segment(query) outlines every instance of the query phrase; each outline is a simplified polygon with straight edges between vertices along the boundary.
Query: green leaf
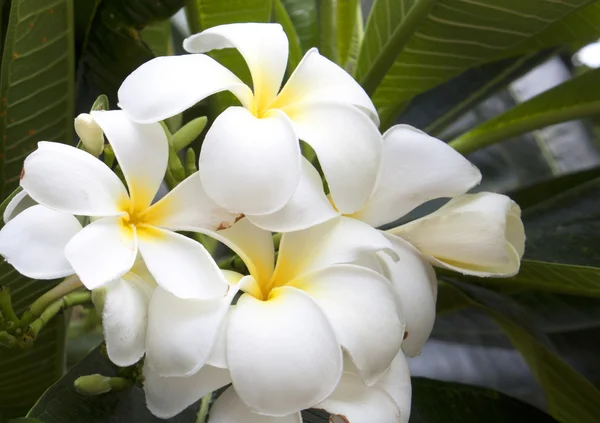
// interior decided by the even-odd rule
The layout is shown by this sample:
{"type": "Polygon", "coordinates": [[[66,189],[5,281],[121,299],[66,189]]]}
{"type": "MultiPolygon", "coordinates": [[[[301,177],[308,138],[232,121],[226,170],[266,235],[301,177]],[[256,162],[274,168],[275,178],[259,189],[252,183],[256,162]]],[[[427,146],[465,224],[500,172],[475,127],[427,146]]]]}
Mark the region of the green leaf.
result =
{"type": "MultiPolygon", "coordinates": [[[[356,76],[366,90],[373,94],[372,98],[384,122],[393,119],[400,104],[472,67],[494,60],[505,54],[516,54],[513,47],[540,34],[554,24],[582,8],[591,4],[593,0],[579,0],[568,2],[558,2],[554,0],[490,0],[484,1],[428,0],[376,0],[367,24],[364,41],[357,66],[356,76]]],[[[567,28],[559,34],[566,35],[567,28]]]]}
{"type": "Polygon", "coordinates": [[[353,74],[355,70],[361,45],[363,41],[364,35],[364,23],[361,4],[358,2],[356,10],[354,30],[352,36],[350,43],[347,60],[342,66],[351,74],[353,74]]]}
{"type": "Polygon", "coordinates": [[[529,260],[523,260],[518,275],[508,278],[479,278],[464,276],[456,277],[461,280],[484,285],[490,285],[504,287],[510,287],[566,294],[600,298],[600,268],[595,267],[570,265],[529,260]]]}
{"type": "MultiPolygon", "coordinates": [[[[551,423],[556,421],[551,417],[539,410],[529,405],[493,390],[464,384],[414,377],[412,381],[412,405],[410,423],[480,423],[484,421],[488,423],[528,423],[532,422],[541,423],[551,423]]],[[[327,413],[316,410],[309,410],[302,413],[304,423],[327,423],[331,421],[327,413]]]]}
{"type": "Polygon", "coordinates": [[[163,420],[154,416],[147,410],[142,389],[135,386],[130,389],[120,392],[111,392],[103,395],[93,396],[85,396],[76,392],[73,385],[75,380],[81,376],[99,373],[105,376],[111,377],[118,376],[118,371],[101,352],[101,347],[98,347],[76,365],[61,379],[47,390],[27,415],[47,423],[73,423],[77,422],[94,423],[129,423],[133,422],[154,423],[187,423],[194,422],[197,409],[197,405],[193,405],[172,419],[163,420]]]}
{"type": "Polygon", "coordinates": [[[337,42],[339,57],[339,63],[344,67],[350,56],[350,52],[357,23],[357,16],[360,9],[360,2],[357,0],[337,0],[337,42]]]}
{"type": "MultiPolygon", "coordinates": [[[[191,27],[192,33],[218,25],[242,22],[270,22],[272,14],[272,0],[191,0],[187,5],[187,13],[195,15],[188,21],[199,27],[191,27]]],[[[233,72],[247,84],[251,86],[251,77],[247,66],[240,53],[235,48],[230,48],[212,52],[210,55],[233,72]]],[[[209,100],[213,117],[217,116],[221,111],[234,104],[240,104],[232,94],[226,92],[211,96],[209,100]]]]}
{"type": "Polygon", "coordinates": [[[319,50],[322,55],[339,64],[340,63],[338,50],[336,33],[337,31],[337,12],[336,8],[337,0],[320,0],[319,17],[319,50]]]}
{"type": "Polygon", "coordinates": [[[566,363],[554,352],[550,346],[540,340],[531,332],[519,324],[514,315],[507,315],[496,307],[496,298],[480,288],[469,287],[466,294],[454,286],[456,299],[488,313],[506,333],[513,344],[521,353],[544,390],[550,414],[561,422],[592,423],[600,420],[600,392],[595,386],[566,363]]]}
{"type": "Polygon", "coordinates": [[[149,25],[141,31],[140,35],[142,39],[154,54],[156,56],[166,56],[172,54],[171,33],[171,22],[169,18],[167,20],[156,22],[149,25]]]}
{"type": "Polygon", "coordinates": [[[23,418],[19,418],[10,420],[8,423],[42,423],[40,420],[32,418],[25,417],[23,418]]]}
{"type": "MultiPolygon", "coordinates": [[[[397,121],[417,127],[434,136],[440,133],[464,114],[495,93],[548,58],[554,51],[546,50],[515,58],[509,58],[485,64],[468,70],[446,82],[416,96],[398,118],[397,121]]],[[[392,120],[387,122],[382,122],[382,130],[396,123],[396,116],[389,115],[392,120]]]]}
{"type": "MultiPolygon", "coordinates": [[[[0,83],[0,200],[12,193],[17,187],[24,157],[35,148],[39,140],[50,140],[68,143],[72,142],[73,126],[74,76],[73,0],[59,0],[48,3],[31,0],[12,1],[2,60],[0,83]]],[[[0,421],[23,414],[47,387],[61,376],[64,368],[65,317],[61,316],[49,324],[30,351],[0,349],[0,421]]],[[[37,297],[53,286],[52,282],[30,280],[20,275],[6,261],[0,261],[0,284],[10,287],[15,311],[19,314],[37,297]]]]}
{"type": "Polygon", "coordinates": [[[523,219],[527,236],[526,243],[526,257],[530,259],[575,265],[600,267],[600,177],[550,198],[524,211],[523,219]]]}
{"type": "Polygon", "coordinates": [[[290,17],[281,0],[274,0],[273,7],[273,15],[274,21],[281,24],[287,36],[289,43],[289,50],[288,63],[286,72],[289,76],[297,66],[302,58],[303,54],[302,48],[300,44],[300,40],[293,23],[290,18],[290,17]]]}
{"type": "Polygon", "coordinates": [[[556,178],[551,179],[531,186],[526,187],[507,193],[522,209],[526,209],[562,193],[570,189],[589,181],[600,177],[600,167],[569,174],[556,178]]]}
{"type": "Polygon", "coordinates": [[[590,88],[600,85],[600,69],[594,69],[572,79],[527,101],[466,133],[452,141],[450,145],[464,154],[474,151],[519,134],[569,120],[578,119],[600,114],[600,91],[590,88]]]}
{"type": "Polygon", "coordinates": [[[317,0],[281,0],[281,2],[285,8],[297,32],[303,52],[309,51],[309,49],[318,45],[319,37],[317,5],[317,0]]]}
{"type": "Polygon", "coordinates": [[[550,25],[543,31],[530,39],[526,40],[511,48],[506,54],[512,55],[543,48],[551,47],[569,43],[584,43],[598,39],[600,32],[600,1],[593,1],[592,3],[572,13],[561,20],[550,25]]]}

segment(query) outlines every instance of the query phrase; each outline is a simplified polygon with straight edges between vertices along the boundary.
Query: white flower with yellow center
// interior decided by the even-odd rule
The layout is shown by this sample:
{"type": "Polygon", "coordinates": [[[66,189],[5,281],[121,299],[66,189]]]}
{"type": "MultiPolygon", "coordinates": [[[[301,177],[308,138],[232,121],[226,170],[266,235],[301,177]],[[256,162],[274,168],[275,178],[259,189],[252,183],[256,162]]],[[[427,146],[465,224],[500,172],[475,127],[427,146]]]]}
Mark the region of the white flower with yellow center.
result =
{"type": "Polygon", "coordinates": [[[95,120],[107,136],[127,182],[128,190],[113,171],[102,162],[88,153],[66,145],[48,142],[40,142],[37,150],[26,158],[21,183],[24,190],[38,205],[31,207],[18,215],[3,229],[4,237],[0,238],[0,252],[23,274],[45,279],[76,273],[88,289],[94,289],[119,278],[130,271],[139,252],[152,275],[160,286],[178,296],[185,298],[208,298],[225,296],[228,285],[214,260],[201,244],[175,232],[190,225],[210,231],[229,226],[235,221],[236,215],[226,212],[218,206],[204,193],[197,174],[190,176],[160,201],[152,204],[166,171],[168,156],[168,139],[159,123],[145,125],[131,122],[122,111],[92,112],[95,120]],[[33,275],[27,269],[29,255],[25,246],[51,252],[48,261],[54,261],[55,272],[33,275]],[[74,215],[91,217],[91,223],[82,229],[74,215]],[[48,226],[48,217],[61,224],[48,226]]]}
{"type": "MultiPolygon", "coordinates": [[[[396,125],[384,134],[383,159],[376,184],[369,198],[361,208],[347,217],[360,220],[374,227],[379,227],[393,223],[424,203],[437,198],[453,198],[450,202],[432,214],[383,232],[392,244],[400,260],[395,260],[387,254],[380,254],[378,260],[374,257],[362,257],[360,263],[379,271],[392,281],[405,319],[406,331],[402,348],[408,356],[418,355],[434,324],[437,289],[437,279],[432,265],[442,267],[470,275],[504,277],[517,274],[524,249],[524,230],[518,206],[506,196],[492,193],[464,194],[481,181],[480,171],[460,154],[443,142],[407,125],[396,125]]],[[[251,221],[263,228],[271,230],[284,230],[291,216],[301,216],[300,221],[311,215],[339,215],[334,198],[329,202],[318,179],[318,173],[309,162],[303,163],[313,176],[302,180],[291,202],[281,210],[267,216],[254,216],[251,221]]]]}
{"type": "MultiPolygon", "coordinates": [[[[119,88],[119,105],[134,120],[145,123],[158,121],[182,112],[204,98],[218,92],[228,90],[238,98],[243,107],[230,107],[217,117],[206,135],[199,159],[200,177],[208,195],[227,210],[251,216],[263,216],[280,210],[289,202],[303,173],[299,139],[308,143],[316,152],[338,210],[352,214],[364,204],[376,179],[381,157],[381,136],[377,129],[378,117],[372,102],[356,81],[340,67],[319,54],[316,49],[309,50],[280,91],[288,58],[288,42],[280,24],[242,23],[214,27],[185,39],[184,49],[195,54],[156,58],[144,64],[130,75],[119,88]],[[236,48],[245,59],[251,74],[253,88],[249,87],[225,67],[203,53],[222,48],[236,48]]],[[[331,216],[326,214],[322,216],[313,215],[308,226],[322,222],[331,216]]],[[[289,223],[287,229],[300,229],[289,223]]],[[[298,222],[300,226],[307,227],[306,222],[298,222]]]]}
{"type": "Polygon", "coordinates": [[[337,387],[342,375],[342,349],[347,352],[362,380],[373,386],[383,377],[400,348],[403,332],[402,318],[389,281],[378,273],[360,266],[348,264],[366,253],[390,248],[389,242],[377,231],[362,222],[342,217],[303,231],[282,234],[276,265],[271,233],[257,228],[244,218],[231,228],[220,232],[221,240],[237,252],[247,265],[250,275],[231,274],[228,298],[221,300],[182,300],[159,288],[153,296],[149,311],[148,351],[144,368],[146,399],[151,412],[161,417],[173,416],[207,393],[231,382],[242,401],[257,413],[270,416],[286,416],[315,405],[328,398],[337,387]],[[234,305],[229,306],[238,289],[243,292],[234,305]]]}

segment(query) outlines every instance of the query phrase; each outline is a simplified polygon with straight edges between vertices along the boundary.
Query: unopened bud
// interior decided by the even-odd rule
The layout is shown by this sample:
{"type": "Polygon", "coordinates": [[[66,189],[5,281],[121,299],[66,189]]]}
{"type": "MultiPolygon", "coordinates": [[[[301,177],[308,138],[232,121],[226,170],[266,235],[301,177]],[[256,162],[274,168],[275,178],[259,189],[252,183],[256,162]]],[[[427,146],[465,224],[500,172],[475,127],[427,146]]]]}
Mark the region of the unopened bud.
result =
{"type": "Polygon", "coordinates": [[[113,391],[121,391],[132,385],[130,380],[119,377],[109,377],[98,374],[82,376],[75,380],[74,385],[77,392],[86,395],[98,395],[113,391]]]}
{"type": "Polygon", "coordinates": [[[102,153],[104,146],[104,138],[103,131],[90,114],[82,113],[76,117],[74,125],[76,133],[80,138],[85,150],[91,154],[97,157],[102,153]]]}

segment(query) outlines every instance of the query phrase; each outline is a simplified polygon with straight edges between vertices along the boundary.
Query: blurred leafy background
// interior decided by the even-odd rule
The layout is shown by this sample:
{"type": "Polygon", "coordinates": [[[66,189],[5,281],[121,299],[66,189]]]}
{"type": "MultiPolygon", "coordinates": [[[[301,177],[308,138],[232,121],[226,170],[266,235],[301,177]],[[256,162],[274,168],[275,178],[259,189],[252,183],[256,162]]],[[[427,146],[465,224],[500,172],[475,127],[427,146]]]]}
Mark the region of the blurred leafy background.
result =
{"type": "MultiPolygon", "coordinates": [[[[414,379],[413,422],[532,422],[597,423],[600,419],[600,150],[598,142],[600,107],[600,43],[600,1],[594,0],[125,0],[0,0],[0,201],[16,189],[23,159],[41,139],[74,144],[73,117],[89,110],[98,95],[106,94],[112,107],[116,107],[116,91],[125,76],[147,60],[159,55],[182,54],[181,41],[188,35],[216,25],[235,22],[280,22],[290,39],[289,73],[312,46],[353,74],[371,96],[381,116],[383,130],[395,123],[408,123],[448,142],[482,169],[484,179],[479,189],[507,193],[521,205],[527,234],[527,248],[521,274],[509,279],[476,279],[439,271],[438,317],[432,336],[420,356],[409,361],[414,379]]],[[[73,390],[73,381],[80,375],[92,373],[119,374],[102,353],[100,320],[93,309],[78,308],[52,321],[30,349],[23,351],[0,347],[0,423],[22,415],[45,422],[159,422],[146,411],[140,388],[98,397],[82,397],[73,390]]],[[[9,287],[18,314],[53,284],[25,279],[3,261],[0,265],[0,284],[9,287]]],[[[168,122],[173,131],[197,116],[213,117],[235,100],[229,94],[218,94],[168,122]]],[[[229,49],[213,55],[249,82],[249,73],[239,53],[229,49]]],[[[194,423],[197,405],[169,421],[194,423]]],[[[306,422],[326,422],[329,417],[312,410],[304,415],[306,422]]],[[[440,205],[434,201],[411,213],[411,219],[440,205]]],[[[198,152],[201,136],[193,145],[198,152]]]]}

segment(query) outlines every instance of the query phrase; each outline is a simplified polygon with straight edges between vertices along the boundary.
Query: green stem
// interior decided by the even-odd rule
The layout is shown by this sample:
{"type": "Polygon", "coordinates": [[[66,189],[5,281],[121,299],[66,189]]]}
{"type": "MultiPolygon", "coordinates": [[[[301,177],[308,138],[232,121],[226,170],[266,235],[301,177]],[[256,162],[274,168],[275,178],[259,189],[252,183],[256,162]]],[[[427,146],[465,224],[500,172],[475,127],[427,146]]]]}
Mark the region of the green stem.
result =
{"type": "Polygon", "coordinates": [[[83,287],[83,285],[78,276],[73,275],[68,277],[53,288],[45,293],[32,303],[30,307],[24,312],[22,319],[23,323],[28,324],[43,313],[51,304],[63,297],[83,287]]]}
{"type": "Polygon", "coordinates": [[[3,347],[11,348],[15,347],[18,343],[18,342],[17,338],[12,335],[7,333],[6,331],[2,331],[1,333],[0,331],[0,345],[5,346],[3,347]]]}
{"type": "Polygon", "coordinates": [[[36,338],[39,333],[48,322],[59,313],[68,308],[78,305],[86,304],[91,302],[91,291],[86,291],[84,292],[73,292],[65,296],[51,304],[40,314],[40,316],[29,325],[28,335],[34,338],[36,338]]]}
{"type": "Polygon", "coordinates": [[[210,402],[212,398],[212,393],[209,393],[201,399],[200,408],[197,415],[196,423],[205,423],[209,408],[210,402]]]}
{"type": "Polygon", "coordinates": [[[428,15],[431,10],[438,0],[421,0],[414,3],[399,26],[395,30],[372,64],[370,68],[363,77],[359,81],[366,92],[371,96],[384,78],[388,71],[392,66],[406,44],[414,33],[417,28],[428,15]]]}
{"type": "Polygon", "coordinates": [[[5,320],[12,322],[16,324],[20,323],[20,319],[17,316],[12,306],[11,298],[10,293],[10,289],[6,286],[0,286],[0,310],[3,315],[5,320]]]}
{"type": "Polygon", "coordinates": [[[186,152],[185,161],[185,166],[184,164],[186,175],[187,176],[189,176],[198,171],[197,164],[196,166],[197,161],[195,152],[193,148],[189,148],[186,152]]]}

